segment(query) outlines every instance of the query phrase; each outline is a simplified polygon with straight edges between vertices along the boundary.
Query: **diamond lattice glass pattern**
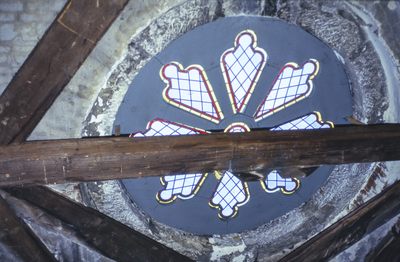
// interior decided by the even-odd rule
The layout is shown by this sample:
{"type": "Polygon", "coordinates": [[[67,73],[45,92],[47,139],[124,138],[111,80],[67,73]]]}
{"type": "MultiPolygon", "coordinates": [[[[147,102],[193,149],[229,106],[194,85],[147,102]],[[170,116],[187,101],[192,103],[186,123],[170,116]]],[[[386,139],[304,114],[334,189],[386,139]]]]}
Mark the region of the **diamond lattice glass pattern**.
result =
{"type": "MultiPolygon", "coordinates": [[[[272,131],[323,128],[329,128],[329,122],[322,122],[315,110],[319,110],[325,118],[339,124],[348,124],[346,117],[352,114],[350,89],[342,65],[333,51],[313,36],[291,25],[275,19],[262,19],[254,17],[224,18],[195,29],[178,38],[149,60],[132,82],[116,115],[114,126],[119,125],[122,133],[141,130],[135,136],[198,134],[205,130],[210,133],[251,131],[248,127],[268,129],[272,131]],[[146,124],[155,119],[154,123],[146,128],[146,124]],[[186,124],[203,129],[187,128],[186,124]],[[170,122],[160,121],[159,117],[170,122]]],[[[263,172],[266,181],[237,183],[225,181],[229,179],[229,174],[223,179],[225,169],[215,168],[221,172],[215,180],[213,175],[187,174],[182,170],[174,176],[157,177],[122,181],[134,201],[151,217],[177,229],[198,234],[226,234],[242,232],[276,219],[304,203],[319,189],[334,168],[333,166],[322,166],[309,176],[295,180],[283,178],[280,168],[273,172],[263,172]],[[234,197],[229,194],[229,190],[242,193],[234,197]],[[241,202],[247,192],[247,200],[241,202]]],[[[233,174],[244,178],[246,174],[233,174]]]]}
{"type": "Polygon", "coordinates": [[[221,69],[222,69],[226,85],[234,113],[243,112],[257,83],[258,79],[267,59],[267,53],[262,49],[257,47],[257,38],[255,33],[250,30],[245,30],[238,35],[235,41],[235,47],[227,50],[221,57],[221,69]]]}
{"type": "MultiPolygon", "coordinates": [[[[178,197],[185,199],[193,197],[199,189],[207,175],[199,173],[197,174],[192,174],[170,175],[161,177],[161,182],[165,189],[158,191],[156,198],[161,203],[170,203],[178,197]]],[[[188,135],[205,133],[205,130],[198,129],[180,124],[174,123],[160,119],[157,119],[150,122],[145,132],[138,132],[130,136],[133,137],[144,137],[159,136],[182,135],[188,135]]]]}
{"type": "Polygon", "coordinates": [[[311,93],[313,85],[311,81],[319,71],[319,65],[318,61],[312,59],[304,64],[300,69],[296,63],[290,63],[284,66],[264,100],[259,107],[255,114],[255,120],[258,121],[280,110],[293,104],[306,97],[311,93]]]}
{"type": "Polygon", "coordinates": [[[161,203],[169,203],[176,199],[177,196],[183,199],[188,199],[194,196],[199,189],[205,178],[206,178],[207,174],[198,173],[196,174],[169,175],[162,177],[161,181],[165,188],[159,191],[157,195],[157,200],[161,203]]]}
{"type": "MultiPolygon", "coordinates": [[[[278,126],[278,127],[273,128],[269,130],[271,131],[296,130],[309,129],[316,129],[333,128],[334,126],[332,122],[323,122],[321,115],[319,112],[316,111],[312,113],[291,121],[278,126]]],[[[296,179],[290,178],[282,178],[277,171],[273,171],[269,173],[266,180],[261,182],[262,186],[266,192],[270,193],[275,192],[281,189],[284,194],[290,194],[294,192],[300,185],[300,181],[296,179]]]]}
{"type": "Polygon", "coordinates": [[[202,67],[198,65],[191,65],[185,71],[180,63],[172,62],[161,68],[160,73],[161,78],[168,84],[163,93],[164,99],[171,104],[216,123],[223,119],[223,115],[211,85],[208,80],[207,76],[202,67]]]}
{"type": "Polygon", "coordinates": [[[300,183],[297,179],[293,178],[282,178],[277,171],[272,171],[267,175],[267,179],[266,180],[261,182],[262,186],[266,192],[270,193],[277,192],[280,188],[282,192],[286,194],[290,194],[297,190],[300,185],[300,183]]]}
{"type": "MultiPolygon", "coordinates": [[[[267,60],[267,53],[262,49],[257,47],[257,36],[252,30],[245,30],[238,34],[235,41],[235,47],[225,51],[221,57],[221,67],[232,107],[235,114],[243,112],[251,96],[267,60]]],[[[167,85],[163,92],[164,100],[173,105],[216,123],[223,119],[223,115],[211,85],[202,67],[198,65],[193,65],[184,70],[178,62],[171,62],[160,69],[160,77],[167,85]]],[[[302,99],[310,94],[312,90],[312,80],[319,71],[319,62],[312,58],[300,67],[294,63],[288,63],[283,67],[264,100],[253,115],[255,122],[302,99]]],[[[239,206],[246,204],[251,197],[247,183],[243,182],[227,170],[222,176],[218,172],[214,172],[219,181],[209,202],[210,206],[219,209],[219,218],[231,218],[237,214],[239,206]]],[[[193,197],[197,192],[208,174],[185,174],[166,176],[160,178],[164,188],[157,193],[157,200],[161,203],[169,203],[178,197],[185,199],[193,197]]],[[[161,119],[157,119],[150,122],[146,131],[134,133],[133,137],[146,136],[185,135],[206,133],[200,129],[166,121],[161,119]]],[[[315,112],[270,129],[270,131],[330,128],[334,126],[331,122],[322,122],[320,112],[315,112]]],[[[300,180],[289,178],[282,178],[277,171],[272,171],[267,175],[267,179],[260,182],[266,192],[271,193],[280,190],[287,195],[296,191],[300,185],[300,180]]],[[[233,122],[223,131],[228,133],[250,131],[249,127],[241,122],[233,122]]]]}
{"type": "MultiPolygon", "coordinates": [[[[246,204],[250,198],[247,183],[243,182],[230,172],[226,171],[220,180],[218,184],[210,201],[210,206],[220,209],[219,216],[222,218],[230,218],[236,215],[239,206],[246,204]]],[[[216,176],[220,176],[219,173],[216,172],[216,176]]]]}

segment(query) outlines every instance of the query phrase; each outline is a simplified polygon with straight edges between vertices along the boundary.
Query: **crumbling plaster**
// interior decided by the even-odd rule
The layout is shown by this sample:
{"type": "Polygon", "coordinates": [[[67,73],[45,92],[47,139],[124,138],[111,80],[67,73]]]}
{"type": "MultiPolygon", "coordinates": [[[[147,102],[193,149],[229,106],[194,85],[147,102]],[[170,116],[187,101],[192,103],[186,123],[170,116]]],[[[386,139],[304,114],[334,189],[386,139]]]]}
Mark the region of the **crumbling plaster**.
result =
{"type": "MultiPolygon", "coordinates": [[[[366,123],[398,122],[398,103],[400,43],[398,39],[400,2],[386,1],[377,3],[369,1],[274,1],[270,0],[256,1],[222,1],[204,0],[172,1],[131,1],[54,104],[30,137],[31,140],[69,138],[85,136],[110,135],[116,112],[130,83],[151,58],[187,31],[225,16],[271,16],[299,26],[317,37],[333,49],[341,59],[349,79],[353,98],[354,118],[366,123]]],[[[198,261],[273,261],[277,260],[392,183],[400,177],[398,163],[387,163],[384,177],[375,177],[377,186],[366,193],[361,193],[376,170],[376,164],[358,164],[337,166],[319,192],[301,206],[283,216],[257,228],[237,234],[206,236],[186,233],[154,221],[129,199],[119,181],[85,183],[80,186],[84,203],[132,227],[142,233],[198,261]]],[[[62,192],[75,187],[64,185],[54,187],[62,192]]],[[[61,258],[63,251],[51,247],[61,258]]],[[[37,231],[38,235],[45,239],[47,234],[37,231]]],[[[68,190],[70,196],[78,194],[73,190],[68,190]]],[[[58,1],[60,9],[65,1],[58,1]]],[[[49,246],[57,244],[50,240],[49,246]]],[[[45,0],[35,2],[45,4],[45,0]]],[[[15,69],[10,65],[6,67],[15,69]]],[[[20,1],[25,6],[25,1],[20,1]]]]}

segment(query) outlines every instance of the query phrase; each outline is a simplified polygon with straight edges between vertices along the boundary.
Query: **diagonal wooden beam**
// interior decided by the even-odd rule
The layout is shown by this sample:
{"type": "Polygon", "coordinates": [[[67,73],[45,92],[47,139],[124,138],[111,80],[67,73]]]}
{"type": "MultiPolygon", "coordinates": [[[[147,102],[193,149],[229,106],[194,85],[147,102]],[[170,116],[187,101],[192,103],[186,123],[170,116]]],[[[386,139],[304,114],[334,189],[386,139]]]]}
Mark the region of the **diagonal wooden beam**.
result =
{"type": "Polygon", "coordinates": [[[400,237],[396,236],[394,240],[387,245],[375,259],[373,262],[380,262],[384,261],[389,262],[396,262],[400,261],[400,237]]]}
{"type": "MultiPolygon", "coordinates": [[[[11,253],[20,261],[33,262],[58,261],[53,256],[25,223],[20,220],[10,208],[3,198],[0,195],[0,241],[12,251],[11,253]]],[[[1,257],[4,259],[5,254],[1,257]]]]}
{"type": "Polygon", "coordinates": [[[111,137],[27,142],[23,145],[13,145],[0,147],[0,185],[42,184],[132,178],[188,173],[209,172],[227,170],[238,174],[244,172],[261,175],[267,171],[295,167],[303,168],[323,165],[400,160],[400,125],[356,126],[342,126],[332,129],[288,131],[274,131],[262,130],[243,133],[219,133],[186,136],[152,137],[143,138],[111,137]]]}
{"type": "Polygon", "coordinates": [[[392,185],[338,221],[300,246],[279,261],[281,262],[292,261],[329,261],[330,258],[343,251],[380,226],[392,218],[400,212],[400,180],[392,185]]]}
{"type": "Polygon", "coordinates": [[[105,1],[91,0],[70,0],[63,9],[21,67],[0,97],[0,144],[21,143],[29,136],[49,108],[80,67],[102,37],[125,6],[130,0],[109,0],[105,1]]]}
{"type": "MultiPolygon", "coordinates": [[[[94,46],[89,45],[96,43],[95,34],[86,34],[86,30],[81,30],[80,26],[90,24],[90,21],[96,17],[77,15],[77,19],[73,18],[74,12],[70,13],[70,20],[64,19],[66,14],[73,9],[74,4],[81,5],[74,10],[79,13],[81,7],[84,10],[85,5],[89,5],[95,1],[73,1],[71,5],[67,5],[68,10],[60,15],[57,20],[56,28],[62,27],[64,30],[63,34],[52,38],[52,45],[45,46],[41,41],[38,46],[45,47],[42,51],[42,56],[47,59],[43,59],[39,56],[33,59],[34,53],[33,52],[11,83],[0,100],[0,140],[1,144],[22,143],[31,132],[58,95],[74,74],[84,60],[78,57],[84,57],[86,52],[90,53],[94,46]],[[80,56],[80,52],[69,52],[75,47],[88,47],[83,56],[80,56]],[[74,21],[82,21],[83,17],[87,17],[87,23],[83,22],[76,23],[77,27],[73,26],[74,21]],[[42,68],[43,60],[51,61],[42,68]],[[37,67],[43,71],[30,70],[37,67]],[[57,53],[57,49],[66,51],[65,52],[57,53]],[[58,40],[63,38],[67,40],[63,42],[58,40]],[[55,76],[54,72],[62,76],[55,76]],[[35,59],[40,61],[35,63],[35,59]],[[67,65],[73,65],[69,68],[67,65]]],[[[114,3],[110,1],[102,1],[101,4],[114,3]]],[[[96,25],[92,26],[97,30],[96,25]]],[[[50,33],[46,32],[46,37],[50,33]]]]}
{"type": "MultiPolygon", "coordinates": [[[[69,1],[32,52],[4,92],[0,98],[0,145],[6,145],[23,143],[39,122],[63,89],[68,83],[104,34],[125,6],[129,0],[110,0],[106,1],[90,0],[69,1]]],[[[75,225],[80,227],[77,229],[92,235],[91,242],[101,246],[101,250],[107,250],[111,257],[119,257],[119,255],[125,255],[124,259],[116,259],[120,261],[177,261],[191,261],[186,258],[154,241],[149,239],[122,225],[117,226],[119,238],[125,240],[114,244],[110,242],[99,244],[96,234],[100,227],[109,231],[103,231],[103,239],[114,240],[112,236],[115,225],[105,218],[101,213],[93,211],[89,220],[75,220],[75,225]],[[108,225],[101,224],[96,227],[95,222],[100,220],[104,221],[108,225]],[[134,237],[136,241],[134,245],[124,249],[127,244],[131,244],[134,237]],[[92,222],[89,232],[85,224],[92,222]],[[152,245],[150,250],[142,247],[152,245]],[[112,235],[104,235],[108,233],[112,235]]],[[[61,203],[66,204],[66,198],[46,193],[48,200],[57,205],[61,203]]],[[[72,208],[70,215],[75,217],[76,211],[81,207],[73,202],[68,205],[72,208]]],[[[62,215],[64,208],[57,208],[53,206],[55,214],[62,215]]],[[[15,237],[8,232],[6,227],[0,232],[7,237],[15,237]]],[[[33,232],[27,231],[18,231],[18,238],[33,232]]],[[[33,253],[29,253],[24,261],[36,261],[32,257],[33,253]]],[[[20,249],[21,256],[26,255],[24,249],[20,249]]],[[[26,241],[35,241],[28,238],[26,241]]]]}
{"type": "MultiPolygon", "coordinates": [[[[61,92],[110,26],[125,6],[129,0],[116,0],[102,1],[90,0],[74,1],[70,0],[60,13],[16,74],[0,98],[0,145],[6,145],[12,143],[22,143],[28,137],[61,92]]],[[[56,261],[27,225],[10,210],[5,202],[1,198],[0,203],[2,226],[0,228],[1,241],[23,261],[56,261]]]]}
{"type": "Polygon", "coordinates": [[[138,261],[186,261],[188,262],[192,260],[153,240],[142,234],[137,232],[123,224],[97,211],[80,204],[71,201],[49,189],[44,187],[19,187],[17,188],[6,189],[11,195],[24,200],[44,210],[51,215],[65,223],[72,226],[79,236],[83,238],[88,244],[104,255],[114,260],[123,262],[138,261]]]}
{"type": "Polygon", "coordinates": [[[367,257],[366,262],[383,262],[381,261],[390,262],[396,262],[400,261],[400,224],[399,222],[394,226],[393,226],[391,230],[384,238],[384,240],[381,240],[378,244],[374,249],[373,252],[368,254],[367,257]]]}

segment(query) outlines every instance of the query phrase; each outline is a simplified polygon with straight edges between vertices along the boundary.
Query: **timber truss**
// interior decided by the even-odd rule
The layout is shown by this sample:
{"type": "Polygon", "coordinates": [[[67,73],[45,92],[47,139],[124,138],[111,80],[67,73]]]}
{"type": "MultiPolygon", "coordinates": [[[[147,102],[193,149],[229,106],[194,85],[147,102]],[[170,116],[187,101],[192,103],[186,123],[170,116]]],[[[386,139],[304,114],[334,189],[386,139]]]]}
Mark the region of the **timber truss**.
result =
{"type": "MultiPolygon", "coordinates": [[[[0,184],[5,192],[29,204],[74,227],[87,243],[101,254],[117,261],[192,261],[190,259],[95,210],[69,200],[41,185],[52,183],[76,182],[145,177],[155,174],[164,175],[186,173],[208,172],[216,170],[229,170],[245,180],[256,180],[264,178],[261,174],[269,170],[279,169],[285,177],[305,176],[318,165],[400,160],[400,125],[346,126],[325,130],[287,131],[270,132],[266,130],[242,133],[208,134],[186,137],[155,137],[130,139],[124,136],[63,140],[25,142],[28,137],[122,10],[130,0],[113,0],[97,2],[97,8],[93,8],[95,0],[75,1],[70,0],[63,9],[12,80],[0,98],[0,184]]],[[[393,217],[400,212],[400,181],[396,183],[287,255],[281,261],[318,261],[342,251],[366,235],[365,224],[379,224],[385,221],[375,214],[386,213],[393,217]]],[[[0,221],[1,241],[24,261],[57,261],[24,221],[17,216],[4,199],[0,197],[0,221]]]]}

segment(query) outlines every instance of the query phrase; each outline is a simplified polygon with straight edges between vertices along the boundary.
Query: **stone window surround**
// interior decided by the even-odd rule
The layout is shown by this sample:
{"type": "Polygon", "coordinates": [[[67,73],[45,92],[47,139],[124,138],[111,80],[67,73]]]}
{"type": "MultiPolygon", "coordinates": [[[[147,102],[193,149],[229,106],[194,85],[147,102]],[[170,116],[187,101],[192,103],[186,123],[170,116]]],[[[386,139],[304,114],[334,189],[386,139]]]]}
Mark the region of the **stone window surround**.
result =
{"type": "MultiPolygon", "coordinates": [[[[214,246],[227,248],[238,255],[245,254],[250,258],[256,253],[265,258],[271,255],[279,257],[303,241],[322,230],[340,216],[342,212],[356,195],[358,189],[362,187],[374,168],[376,164],[355,164],[336,167],[321,190],[307,202],[283,216],[257,228],[240,233],[220,236],[206,236],[187,233],[175,229],[153,220],[141,211],[134,203],[130,203],[129,197],[122,193],[114,194],[118,192],[123,192],[123,188],[119,182],[115,181],[96,183],[98,188],[101,184],[102,190],[95,189],[91,191],[92,186],[88,185],[88,195],[96,195],[92,198],[97,208],[101,207],[108,215],[119,214],[116,208],[110,208],[109,204],[115,201],[124,205],[131,205],[132,210],[128,216],[137,222],[123,221],[137,230],[186,255],[197,260],[201,259],[216,250],[214,246]],[[103,192],[99,198],[98,192],[103,192]]],[[[368,43],[364,44],[365,51],[359,54],[359,58],[354,60],[351,56],[355,51],[353,46],[341,46],[336,43],[330,43],[335,38],[335,34],[343,34],[339,30],[324,34],[318,24],[308,25],[310,17],[299,18],[296,24],[312,33],[335,50],[338,54],[345,61],[344,66],[349,78],[354,96],[354,117],[364,122],[373,123],[384,121],[377,116],[384,114],[386,100],[384,81],[380,81],[382,105],[371,108],[365,108],[364,104],[370,90],[366,90],[358,78],[362,76],[373,77],[364,64],[360,64],[357,60],[376,60],[376,74],[383,74],[379,59],[373,51],[373,46],[368,43]],[[363,97],[359,102],[356,95],[360,93],[363,97]],[[382,110],[381,114],[375,111],[382,110]]],[[[166,22],[174,12],[172,10],[183,9],[187,3],[176,7],[152,22],[143,32],[132,39],[131,52],[135,53],[142,48],[146,49],[145,44],[141,45],[141,38],[154,37],[154,42],[161,41],[167,41],[171,42],[184,32],[179,33],[167,40],[163,37],[157,36],[158,30],[154,30],[154,35],[144,36],[160,24],[166,22]]],[[[118,85],[110,79],[132,77],[120,69],[128,67],[124,64],[117,67],[110,77],[107,88],[117,89],[118,85]]],[[[358,30],[360,41],[364,38],[363,33],[354,23],[346,21],[358,30]]],[[[152,57],[138,61],[142,66],[143,60],[147,61],[152,57]]],[[[126,58],[121,64],[128,62],[130,58],[126,58]]],[[[173,21],[177,23],[185,23],[185,21],[173,21]]],[[[370,82],[377,82],[372,78],[370,82]]],[[[115,219],[122,219],[118,215],[115,219]]]]}
{"type": "MultiPolygon", "coordinates": [[[[250,15],[261,15],[263,12],[297,25],[311,33],[335,50],[342,61],[349,79],[353,95],[354,118],[366,123],[379,123],[394,119],[385,113],[391,105],[386,78],[388,73],[385,69],[381,52],[389,52],[374,45],[370,34],[360,27],[360,19],[367,19],[355,13],[363,7],[356,8],[342,2],[330,1],[321,5],[310,3],[302,5],[295,2],[280,3],[276,9],[256,8],[241,9],[229,1],[224,3],[213,1],[197,1],[193,0],[177,4],[172,1],[164,13],[154,20],[150,19],[147,27],[133,35],[125,57],[120,57],[120,63],[110,68],[108,83],[100,92],[83,127],[82,135],[111,134],[111,123],[128,85],[143,66],[172,41],[189,30],[223,16],[250,15]],[[97,120],[101,114],[105,121],[92,122],[93,115],[97,120]]],[[[207,236],[191,234],[179,231],[154,221],[140,210],[125,194],[119,181],[112,181],[87,183],[81,187],[85,189],[84,199],[87,204],[170,247],[194,259],[203,261],[220,259],[224,256],[228,258],[241,257],[251,259],[257,257],[260,262],[270,257],[277,259],[304,241],[317,233],[351,210],[351,203],[363,187],[375,168],[376,164],[354,164],[337,166],[323,187],[305,204],[283,216],[257,228],[240,233],[221,236],[207,236]]],[[[81,70],[88,72],[96,70],[84,65],[81,70]]]]}

